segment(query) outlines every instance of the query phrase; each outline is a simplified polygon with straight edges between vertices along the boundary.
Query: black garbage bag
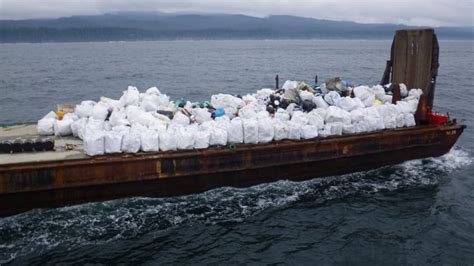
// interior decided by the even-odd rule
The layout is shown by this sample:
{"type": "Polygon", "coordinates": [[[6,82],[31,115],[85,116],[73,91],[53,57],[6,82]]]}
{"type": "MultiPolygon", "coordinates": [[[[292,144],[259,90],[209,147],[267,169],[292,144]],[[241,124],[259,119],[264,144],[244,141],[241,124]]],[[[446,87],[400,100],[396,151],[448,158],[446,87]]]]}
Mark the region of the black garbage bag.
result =
{"type": "Polygon", "coordinates": [[[304,100],[302,103],[301,107],[305,112],[309,112],[316,108],[316,104],[313,101],[309,100],[304,100]]]}

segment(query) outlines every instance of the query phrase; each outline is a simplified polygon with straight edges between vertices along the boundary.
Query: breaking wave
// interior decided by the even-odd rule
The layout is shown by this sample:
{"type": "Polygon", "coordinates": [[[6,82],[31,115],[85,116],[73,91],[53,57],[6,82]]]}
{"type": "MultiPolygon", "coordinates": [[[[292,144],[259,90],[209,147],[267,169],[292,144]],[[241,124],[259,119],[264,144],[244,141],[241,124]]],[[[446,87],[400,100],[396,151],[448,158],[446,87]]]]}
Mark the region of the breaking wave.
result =
{"type": "Polygon", "coordinates": [[[199,194],[172,198],[133,198],[96,203],[92,203],[55,209],[39,209],[11,217],[0,219],[0,264],[7,263],[15,259],[33,254],[42,254],[60,245],[71,250],[81,246],[102,244],[120,239],[131,239],[152,232],[161,232],[182,225],[188,225],[196,223],[206,224],[241,223],[248,217],[270,208],[281,208],[296,202],[311,202],[322,205],[349,197],[368,196],[377,193],[405,190],[423,189],[437,186],[446,174],[471,164],[473,159],[470,154],[459,148],[453,148],[449,153],[441,157],[409,161],[401,164],[364,172],[321,178],[300,182],[281,181],[242,189],[225,187],[199,194]]]}

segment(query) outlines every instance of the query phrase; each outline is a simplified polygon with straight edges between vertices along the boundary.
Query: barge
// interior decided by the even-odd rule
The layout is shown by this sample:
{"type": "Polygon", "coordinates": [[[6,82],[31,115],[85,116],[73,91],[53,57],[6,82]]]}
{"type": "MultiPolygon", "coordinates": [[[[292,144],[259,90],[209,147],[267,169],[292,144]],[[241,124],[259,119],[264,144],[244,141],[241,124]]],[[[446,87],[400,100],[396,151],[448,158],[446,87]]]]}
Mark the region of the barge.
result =
{"type": "MultiPolygon", "coordinates": [[[[372,169],[387,165],[397,164],[407,160],[439,156],[448,153],[466,127],[453,120],[446,123],[432,124],[427,117],[432,109],[438,65],[438,42],[433,30],[397,30],[392,46],[392,53],[381,82],[405,83],[411,88],[422,87],[426,97],[420,100],[416,116],[417,126],[406,128],[387,129],[373,132],[296,141],[292,140],[274,141],[267,144],[242,144],[196,150],[107,155],[90,157],[83,154],[81,141],[74,138],[57,138],[55,151],[11,154],[0,154],[0,216],[6,216],[37,208],[48,208],[94,201],[99,201],[136,196],[149,196],[156,197],[180,195],[200,192],[224,186],[243,187],[284,179],[297,181],[313,178],[372,169]]],[[[0,137],[35,136],[35,127],[26,125],[0,129],[0,137]]]]}

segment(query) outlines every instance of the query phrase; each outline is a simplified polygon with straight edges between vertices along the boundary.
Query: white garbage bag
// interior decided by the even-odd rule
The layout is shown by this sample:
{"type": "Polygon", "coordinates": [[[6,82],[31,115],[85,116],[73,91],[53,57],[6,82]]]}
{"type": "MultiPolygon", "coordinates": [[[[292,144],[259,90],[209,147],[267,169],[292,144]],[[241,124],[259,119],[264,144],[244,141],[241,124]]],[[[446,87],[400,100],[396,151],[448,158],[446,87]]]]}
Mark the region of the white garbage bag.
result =
{"type": "Polygon", "coordinates": [[[205,149],[209,147],[210,143],[210,135],[211,137],[210,131],[206,130],[200,130],[202,131],[197,131],[195,135],[195,139],[194,148],[197,149],[205,149]]]}
{"type": "Polygon", "coordinates": [[[256,119],[243,119],[242,122],[243,122],[244,142],[244,143],[251,144],[257,144],[258,142],[258,123],[256,119]]]}
{"type": "Polygon", "coordinates": [[[289,129],[287,123],[283,121],[278,120],[274,120],[274,139],[277,141],[285,139],[288,139],[289,135],[289,129]]]}
{"type": "Polygon", "coordinates": [[[91,111],[90,116],[97,120],[101,120],[103,121],[107,118],[108,114],[108,106],[100,102],[98,104],[94,105],[94,106],[91,111]]]}
{"type": "Polygon", "coordinates": [[[385,90],[383,86],[378,84],[378,85],[373,86],[371,89],[374,94],[376,99],[383,100],[383,97],[386,95],[385,90]]]}
{"type": "Polygon", "coordinates": [[[120,109],[114,109],[112,112],[111,116],[109,117],[109,121],[112,127],[122,125],[126,126],[131,124],[129,122],[126,118],[126,112],[120,109]]]}
{"type": "Polygon", "coordinates": [[[196,128],[191,126],[187,126],[189,127],[184,127],[177,130],[175,132],[177,140],[177,149],[182,150],[194,149],[195,141],[196,128]]]}
{"type": "Polygon", "coordinates": [[[360,121],[364,120],[367,115],[367,110],[364,108],[360,108],[353,110],[350,112],[351,116],[351,121],[352,123],[356,123],[360,121]]]}
{"type": "Polygon", "coordinates": [[[96,102],[92,101],[82,101],[80,105],[76,105],[74,113],[79,117],[81,118],[83,117],[87,118],[90,116],[92,109],[96,104],[96,102]]]}
{"type": "Polygon", "coordinates": [[[344,124],[350,124],[351,122],[351,114],[348,112],[336,106],[329,106],[327,110],[325,123],[340,122],[344,124]]]}
{"type": "Polygon", "coordinates": [[[230,118],[227,116],[220,116],[222,117],[218,117],[214,119],[215,123],[216,121],[215,126],[218,128],[224,129],[226,131],[228,130],[230,123],[230,118]]]}
{"type": "Polygon", "coordinates": [[[115,108],[116,109],[122,108],[121,104],[119,100],[115,100],[107,97],[103,97],[102,95],[98,104],[100,104],[107,107],[108,108],[108,112],[112,112],[115,108]]]}
{"type": "Polygon", "coordinates": [[[63,116],[62,120],[71,120],[76,121],[80,118],[74,113],[67,113],[63,116]]]}
{"type": "Polygon", "coordinates": [[[297,123],[298,124],[302,126],[308,124],[308,119],[307,114],[301,111],[294,111],[291,118],[291,122],[297,123]]]}
{"type": "Polygon", "coordinates": [[[109,132],[105,132],[105,138],[104,136],[105,146],[105,153],[121,153],[122,141],[123,137],[123,133],[114,131],[107,131],[109,132]]]}
{"type": "Polygon", "coordinates": [[[347,125],[343,125],[342,132],[344,134],[352,134],[356,133],[355,125],[354,124],[351,124],[347,125]]]}
{"type": "Polygon", "coordinates": [[[272,141],[274,137],[274,130],[273,121],[271,118],[267,117],[267,118],[258,119],[258,143],[267,143],[272,141]]]}
{"type": "Polygon", "coordinates": [[[213,146],[217,145],[220,146],[225,146],[227,143],[227,138],[228,138],[227,134],[227,130],[217,127],[210,131],[210,145],[213,146]]]}
{"type": "Polygon", "coordinates": [[[420,97],[423,93],[424,92],[420,89],[412,89],[408,91],[408,96],[412,96],[417,100],[419,100],[420,97]]]}
{"type": "Polygon", "coordinates": [[[404,83],[400,83],[399,85],[400,89],[400,94],[402,98],[404,98],[408,96],[408,91],[407,87],[404,83]]]}
{"type": "Polygon", "coordinates": [[[119,100],[121,105],[126,107],[132,105],[138,105],[139,103],[140,98],[140,94],[137,88],[132,86],[128,86],[127,90],[123,92],[123,94],[119,100]]]}
{"type": "Polygon", "coordinates": [[[320,115],[324,120],[326,119],[327,111],[327,109],[321,108],[315,108],[317,109],[313,109],[313,111],[320,115]]]}
{"type": "Polygon", "coordinates": [[[263,119],[267,119],[271,118],[270,113],[268,111],[264,110],[262,111],[257,112],[256,119],[258,120],[263,119]]]}
{"type": "Polygon", "coordinates": [[[227,94],[219,94],[215,95],[211,95],[211,105],[216,108],[220,108],[224,109],[226,115],[231,119],[235,117],[239,109],[245,106],[245,102],[241,99],[237,97],[227,94]]]}
{"type": "Polygon", "coordinates": [[[373,91],[367,86],[358,86],[353,89],[354,95],[362,101],[365,106],[365,107],[369,107],[373,105],[373,101],[375,100],[375,95],[373,91]]]}
{"type": "Polygon", "coordinates": [[[314,96],[312,99],[312,101],[316,104],[317,108],[320,108],[325,109],[329,107],[329,104],[324,100],[322,96],[314,96]]]}
{"type": "Polygon", "coordinates": [[[298,86],[298,82],[296,81],[286,80],[282,87],[282,89],[286,91],[287,90],[296,89],[298,86]]]}
{"type": "Polygon", "coordinates": [[[78,120],[74,121],[71,125],[71,131],[74,137],[79,137],[77,138],[83,139],[84,135],[84,133],[88,120],[88,119],[84,117],[85,118],[81,118],[78,120]]]}
{"type": "Polygon", "coordinates": [[[318,136],[318,127],[314,125],[304,125],[302,128],[302,138],[305,139],[310,139],[314,138],[318,136]]]}
{"type": "MultiPolygon", "coordinates": [[[[356,109],[360,107],[358,104],[357,100],[354,99],[358,99],[360,102],[360,98],[343,97],[342,97],[337,101],[336,106],[338,107],[349,112],[356,109]]],[[[363,105],[362,107],[364,107],[363,105]]]]}
{"type": "Polygon", "coordinates": [[[71,125],[74,121],[72,119],[68,119],[64,120],[55,120],[54,123],[54,132],[55,136],[67,136],[72,134],[71,125]]]}
{"type": "Polygon", "coordinates": [[[101,131],[95,131],[91,130],[86,132],[83,142],[85,155],[86,154],[90,156],[103,155],[105,151],[105,144],[104,133],[101,131]]]}
{"type": "Polygon", "coordinates": [[[290,116],[288,112],[284,109],[280,108],[279,107],[275,113],[274,118],[274,119],[282,121],[286,121],[290,120],[290,116]]]}
{"type": "Polygon", "coordinates": [[[170,130],[168,129],[167,131],[160,134],[159,137],[159,147],[161,151],[175,151],[177,148],[177,141],[176,135],[174,130],[170,130]]]}
{"type": "Polygon", "coordinates": [[[308,124],[311,125],[315,126],[319,129],[323,129],[324,127],[324,118],[321,116],[319,111],[316,110],[318,109],[314,109],[308,113],[307,116],[308,120],[308,124]]]}
{"type": "Polygon", "coordinates": [[[212,120],[211,115],[212,115],[207,108],[195,108],[194,111],[194,115],[197,123],[201,124],[201,123],[212,120]]]}
{"type": "Polygon", "coordinates": [[[304,90],[302,90],[299,94],[301,101],[305,101],[306,100],[312,101],[313,100],[314,94],[308,91],[304,90]]]}
{"type": "Polygon", "coordinates": [[[39,120],[37,124],[37,131],[39,135],[53,135],[54,133],[54,126],[56,119],[49,116],[50,117],[45,117],[39,120]]]}
{"type": "Polygon", "coordinates": [[[368,130],[369,131],[374,131],[381,130],[385,129],[385,124],[382,116],[379,112],[377,106],[371,106],[373,107],[366,108],[367,112],[367,117],[366,115],[365,121],[367,122],[368,130]]]}
{"type": "Polygon", "coordinates": [[[145,152],[157,152],[159,149],[159,136],[158,132],[154,130],[149,129],[141,132],[140,133],[141,150],[145,152]]]}
{"type": "Polygon", "coordinates": [[[288,126],[288,138],[292,140],[300,140],[301,138],[302,125],[301,124],[290,121],[286,122],[288,126]]]}
{"type": "Polygon", "coordinates": [[[396,117],[396,127],[399,128],[404,127],[405,125],[405,114],[403,113],[398,113],[396,117]]]}
{"type": "Polygon", "coordinates": [[[324,99],[329,105],[334,106],[337,104],[337,103],[341,98],[340,94],[335,91],[330,91],[330,92],[325,95],[324,94],[324,99]]]}
{"type": "Polygon", "coordinates": [[[156,87],[152,87],[146,90],[146,94],[151,95],[161,95],[161,94],[160,90],[156,87]]]}
{"type": "Polygon", "coordinates": [[[122,152],[127,153],[136,153],[140,150],[141,144],[141,140],[140,135],[138,132],[134,132],[137,130],[131,130],[128,134],[124,134],[122,141],[122,146],[121,148],[122,152]]]}
{"type": "Polygon", "coordinates": [[[405,119],[405,126],[407,127],[411,127],[416,126],[416,122],[413,114],[409,113],[405,113],[404,115],[405,119]]]}
{"type": "Polygon", "coordinates": [[[173,119],[172,118],[172,123],[178,124],[184,126],[185,126],[189,125],[190,121],[189,117],[183,114],[183,113],[179,111],[175,113],[173,119]]]}
{"type": "Polygon", "coordinates": [[[243,127],[242,119],[240,117],[236,117],[230,121],[229,127],[227,132],[228,140],[229,143],[243,143],[244,138],[243,127]]]}
{"type": "Polygon", "coordinates": [[[243,107],[238,111],[238,116],[242,119],[251,119],[256,117],[257,115],[257,114],[254,108],[254,105],[247,105],[243,107]]]}

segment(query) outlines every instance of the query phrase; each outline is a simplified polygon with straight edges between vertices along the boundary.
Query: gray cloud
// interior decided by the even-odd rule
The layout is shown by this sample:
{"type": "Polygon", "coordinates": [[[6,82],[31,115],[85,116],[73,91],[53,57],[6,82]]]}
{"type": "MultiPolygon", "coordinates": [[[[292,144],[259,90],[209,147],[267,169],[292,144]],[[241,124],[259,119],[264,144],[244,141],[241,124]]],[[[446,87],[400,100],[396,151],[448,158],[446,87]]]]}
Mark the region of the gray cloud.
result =
{"type": "Polygon", "coordinates": [[[474,26],[474,5],[472,0],[387,0],[383,1],[377,0],[319,0],[315,1],[301,0],[254,0],[250,1],[220,0],[134,0],[44,0],[40,1],[30,0],[0,0],[0,19],[48,18],[77,15],[92,15],[123,11],[151,11],[174,12],[223,13],[243,14],[262,17],[274,14],[283,14],[334,20],[346,20],[364,23],[392,23],[412,25],[437,26],[474,26]]]}

